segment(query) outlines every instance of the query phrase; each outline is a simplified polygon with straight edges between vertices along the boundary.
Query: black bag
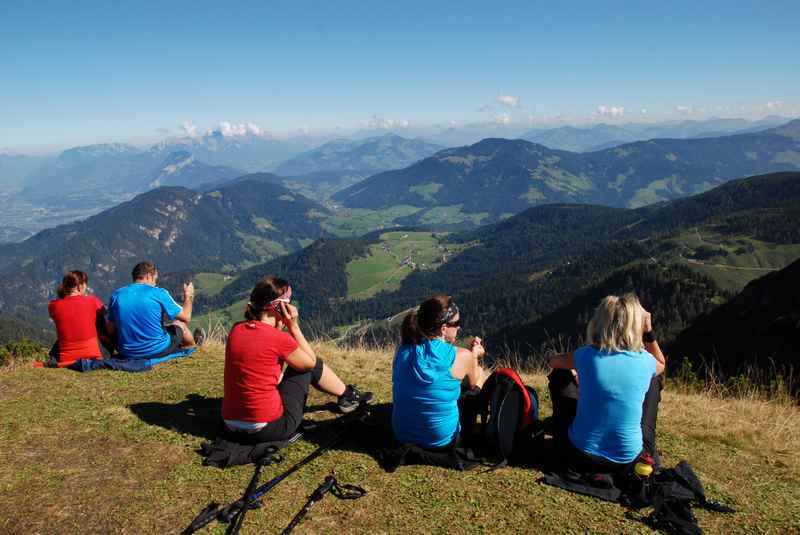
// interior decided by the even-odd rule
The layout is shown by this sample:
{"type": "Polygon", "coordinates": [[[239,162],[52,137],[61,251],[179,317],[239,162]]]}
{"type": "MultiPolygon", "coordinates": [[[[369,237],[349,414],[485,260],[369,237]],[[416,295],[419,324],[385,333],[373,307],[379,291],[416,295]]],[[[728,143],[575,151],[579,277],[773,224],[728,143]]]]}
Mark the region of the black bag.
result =
{"type": "Polygon", "coordinates": [[[498,466],[504,466],[511,459],[529,451],[535,441],[543,436],[541,423],[538,418],[539,400],[535,389],[524,384],[518,374],[511,368],[499,368],[487,379],[482,388],[479,413],[483,427],[482,432],[483,442],[489,456],[500,460],[498,466]]]}
{"type": "Polygon", "coordinates": [[[696,504],[705,509],[712,511],[726,513],[731,513],[735,510],[720,503],[707,500],[702,484],[689,463],[683,460],[675,468],[662,471],[655,476],[655,484],[652,490],[652,503],[654,510],[647,518],[647,522],[653,527],[665,532],[683,535],[700,535],[702,531],[692,510],[692,505],[696,504]]]}

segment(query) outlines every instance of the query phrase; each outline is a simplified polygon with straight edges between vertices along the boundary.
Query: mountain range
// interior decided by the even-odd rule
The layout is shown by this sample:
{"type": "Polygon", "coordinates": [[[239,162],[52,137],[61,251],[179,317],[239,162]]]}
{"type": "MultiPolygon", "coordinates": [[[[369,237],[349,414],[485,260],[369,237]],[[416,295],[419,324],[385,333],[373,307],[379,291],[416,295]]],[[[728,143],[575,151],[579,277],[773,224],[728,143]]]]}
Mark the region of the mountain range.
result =
{"type": "Polygon", "coordinates": [[[561,127],[532,129],[517,137],[555,149],[576,152],[590,152],[638,141],[654,139],[685,139],[705,137],[718,137],[735,134],[750,133],[776,127],[789,122],[789,119],[778,116],[768,116],[755,122],[742,119],[721,119],[670,121],[658,123],[635,123],[613,124],[601,123],[586,127],[565,126],[561,127]]]}
{"type": "Polygon", "coordinates": [[[465,215],[484,223],[501,219],[535,205],[562,202],[590,203],[621,207],[636,207],[704,191],[733,178],[767,172],[800,169],[800,119],[779,127],[761,132],[712,138],[686,139],[657,139],[632,143],[591,153],[558,151],[523,140],[487,139],[470,146],[443,150],[404,169],[380,173],[335,194],[331,198],[347,207],[380,210],[402,205],[421,208],[413,216],[396,220],[401,224],[419,224],[434,220],[436,214],[448,210],[450,220],[466,219],[465,215]]]}
{"type": "Polygon", "coordinates": [[[371,174],[386,170],[406,167],[417,161],[429,156],[444,148],[418,139],[407,139],[395,134],[386,134],[382,136],[356,140],[338,139],[330,141],[317,148],[307,151],[287,160],[277,167],[275,173],[284,176],[303,175],[311,173],[330,171],[357,171],[371,174]]]}
{"type": "Polygon", "coordinates": [[[80,269],[89,273],[92,287],[105,300],[113,288],[129,281],[130,268],[143,259],[154,261],[162,272],[202,269],[216,271],[245,267],[298,249],[323,235],[320,219],[330,214],[326,208],[273,182],[271,176],[249,175],[219,186],[214,190],[202,193],[180,187],[160,187],[87,219],[43,231],[20,243],[0,246],[0,309],[22,317],[43,319],[46,315],[44,306],[53,293],[57,282],[67,270],[80,269]]]}
{"type": "Polygon", "coordinates": [[[663,340],[668,343],[700,317],[735,295],[749,281],[787,265],[800,257],[800,173],[784,172],[731,181],[702,194],[636,209],[572,204],[540,205],[497,223],[450,235],[446,240],[462,249],[435,269],[414,269],[399,282],[399,287],[362,300],[348,297],[355,264],[371,257],[381,231],[355,239],[319,241],[305,249],[251,268],[237,277],[214,296],[200,301],[205,311],[224,308],[242,300],[259,276],[272,272],[290,278],[306,319],[318,329],[366,323],[368,329],[360,333],[383,343],[396,335],[396,324],[386,320],[415,305],[434,292],[447,291],[461,305],[464,333],[484,335],[496,347],[509,346],[528,356],[555,342],[576,343],[600,296],[634,289],[654,314],[663,340]]]}
{"type": "Polygon", "coordinates": [[[146,188],[156,188],[162,186],[180,186],[190,188],[196,188],[201,185],[211,182],[221,183],[246,174],[239,170],[224,166],[213,166],[200,161],[187,151],[178,151],[169,154],[156,171],[146,178],[146,188]]]}

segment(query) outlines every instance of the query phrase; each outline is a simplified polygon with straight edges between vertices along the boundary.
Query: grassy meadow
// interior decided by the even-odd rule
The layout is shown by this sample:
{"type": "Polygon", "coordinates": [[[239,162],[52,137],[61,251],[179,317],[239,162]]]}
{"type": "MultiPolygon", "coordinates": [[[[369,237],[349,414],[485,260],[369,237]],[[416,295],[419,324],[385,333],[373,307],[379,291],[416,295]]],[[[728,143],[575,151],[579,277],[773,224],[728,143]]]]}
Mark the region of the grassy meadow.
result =
{"type": "MultiPolygon", "coordinates": [[[[214,436],[222,397],[223,347],[210,343],[188,359],[168,363],[148,373],[132,374],[105,371],[83,374],[62,370],[21,367],[0,370],[0,533],[179,533],[210,500],[226,503],[240,496],[253,471],[246,466],[222,470],[203,466],[196,451],[202,442],[214,436]]],[[[249,513],[241,533],[275,533],[283,529],[314,488],[333,470],[341,482],[363,485],[370,493],[358,501],[341,501],[329,496],[315,506],[296,533],[651,533],[639,513],[541,484],[541,472],[529,468],[509,467],[490,472],[482,469],[464,473],[424,466],[400,467],[394,474],[383,471],[371,454],[349,440],[287,479],[267,495],[262,508],[249,513]]],[[[657,440],[667,466],[688,458],[705,484],[709,498],[723,501],[738,509],[734,516],[697,511],[699,523],[708,533],[800,533],[800,459],[793,453],[800,434],[800,409],[787,399],[764,399],[753,393],[725,399],[710,389],[688,390],[669,380],[662,397],[657,440]]],[[[375,392],[378,405],[390,402],[391,350],[342,349],[326,343],[316,349],[343,378],[375,392]]],[[[262,482],[284,470],[317,447],[305,439],[285,450],[285,462],[265,468],[262,482]]],[[[336,417],[328,409],[326,396],[313,392],[307,417],[325,422],[336,417]]],[[[551,413],[543,374],[528,374],[525,380],[536,386],[543,401],[543,417],[551,413]]],[[[225,526],[216,523],[202,532],[222,534],[225,526]]]]}

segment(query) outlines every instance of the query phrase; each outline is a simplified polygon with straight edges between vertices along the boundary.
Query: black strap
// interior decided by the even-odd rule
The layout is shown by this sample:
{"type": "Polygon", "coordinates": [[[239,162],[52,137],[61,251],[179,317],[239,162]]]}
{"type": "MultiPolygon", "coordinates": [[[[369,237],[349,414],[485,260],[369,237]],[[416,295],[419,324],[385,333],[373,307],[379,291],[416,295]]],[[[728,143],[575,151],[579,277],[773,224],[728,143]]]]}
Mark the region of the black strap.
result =
{"type": "Polygon", "coordinates": [[[367,494],[367,491],[362,487],[350,484],[340,484],[335,480],[333,486],[330,491],[333,495],[339,499],[346,500],[352,500],[360,498],[367,494]]]}
{"type": "Polygon", "coordinates": [[[355,485],[347,484],[341,485],[333,475],[328,475],[325,479],[312,493],[304,505],[292,519],[285,529],[282,531],[282,535],[289,535],[302,520],[310,510],[314,503],[321,501],[324,497],[329,492],[339,499],[348,500],[352,500],[360,498],[367,494],[367,491],[361,487],[355,485]]]}

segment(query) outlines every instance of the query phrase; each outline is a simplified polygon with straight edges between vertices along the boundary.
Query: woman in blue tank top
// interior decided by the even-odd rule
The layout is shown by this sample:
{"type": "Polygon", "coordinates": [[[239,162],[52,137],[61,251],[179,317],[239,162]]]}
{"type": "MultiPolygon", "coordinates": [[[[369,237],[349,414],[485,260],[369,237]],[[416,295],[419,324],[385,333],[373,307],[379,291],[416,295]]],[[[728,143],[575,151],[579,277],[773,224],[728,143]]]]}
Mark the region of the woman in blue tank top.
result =
{"type": "Polygon", "coordinates": [[[411,443],[427,448],[444,448],[456,440],[460,431],[458,403],[462,382],[466,382],[470,388],[482,385],[486,375],[478,362],[485,352],[479,338],[474,339],[470,350],[453,346],[460,326],[460,314],[458,308],[448,295],[438,294],[423,302],[419,307],[404,318],[401,335],[401,343],[396,352],[393,363],[393,402],[392,425],[395,436],[401,443],[411,443]]]}
{"type": "Polygon", "coordinates": [[[601,301],[587,327],[586,340],[591,343],[572,352],[551,357],[550,363],[554,370],[550,377],[551,398],[553,402],[555,427],[564,427],[558,435],[566,455],[566,461],[570,468],[583,473],[613,473],[624,470],[639,457],[642,452],[649,454],[658,466],[658,457],[655,448],[655,426],[660,389],[659,377],[665,370],[665,360],[652,329],[651,315],[642,306],[634,293],[620,296],[607,296],[601,301]],[[572,415],[566,408],[575,393],[578,400],[572,415]],[[573,395],[566,394],[571,389],[573,395]]]}

